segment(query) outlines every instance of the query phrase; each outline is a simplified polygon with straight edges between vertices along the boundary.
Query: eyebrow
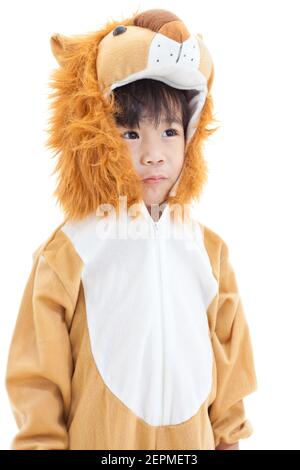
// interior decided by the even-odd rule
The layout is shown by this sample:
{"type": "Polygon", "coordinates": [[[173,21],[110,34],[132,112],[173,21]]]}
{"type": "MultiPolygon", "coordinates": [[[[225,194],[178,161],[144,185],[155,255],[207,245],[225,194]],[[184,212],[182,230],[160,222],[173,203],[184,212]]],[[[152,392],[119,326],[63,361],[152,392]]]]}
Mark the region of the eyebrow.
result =
{"type": "Polygon", "coordinates": [[[176,117],[175,117],[170,120],[168,119],[164,119],[160,122],[164,123],[169,124],[169,125],[175,123],[182,125],[182,120],[180,118],[176,117]]]}
{"type": "MultiPolygon", "coordinates": [[[[176,123],[182,126],[183,126],[182,118],[181,120],[180,118],[176,116],[171,119],[161,119],[160,122],[162,124],[166,124],[170,125],[174,123],[176,123]]],[[[135,128],[135,126],[119,125],[118,126],[118,127],[131,128],[135,128]]]]}

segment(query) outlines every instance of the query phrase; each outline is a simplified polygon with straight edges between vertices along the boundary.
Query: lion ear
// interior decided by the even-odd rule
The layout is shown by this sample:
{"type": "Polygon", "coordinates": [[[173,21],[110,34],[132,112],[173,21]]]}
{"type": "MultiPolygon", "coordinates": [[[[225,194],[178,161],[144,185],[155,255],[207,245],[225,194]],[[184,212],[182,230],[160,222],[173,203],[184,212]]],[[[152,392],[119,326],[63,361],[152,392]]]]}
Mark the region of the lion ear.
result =
{"type": "Polygon", "coordinates": [[[201,49],[201,54],[202,68],[203,72],[207,79],[208,92],[210,91],[214,80],[214,63],[213,63],[211,55],[207,47],[204,42],[203,35],[202,33],[196,33],[196,35],[199,41],[201,49]]]}
{"type": "Polygon", "coordinates": [[[70,41],[67,37],[57,33],[56,33],[51,36],[50,42],[52,51],[52,52],[57,61],[59,65],[63,65],[67,49],[70,41]]]}

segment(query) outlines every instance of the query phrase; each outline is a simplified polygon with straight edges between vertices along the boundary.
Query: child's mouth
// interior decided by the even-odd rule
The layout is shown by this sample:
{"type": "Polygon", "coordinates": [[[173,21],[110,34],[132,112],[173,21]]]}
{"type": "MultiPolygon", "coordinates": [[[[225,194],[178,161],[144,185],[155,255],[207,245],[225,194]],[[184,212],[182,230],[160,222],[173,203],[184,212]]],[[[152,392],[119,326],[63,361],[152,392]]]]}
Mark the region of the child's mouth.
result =
{"type": "Polygon", "coordinates": [[[167,178],[161,177],[157,178],[147,178],[143,180],[142,181],[147,184],[156,184],[166,179],[167,178]]]}

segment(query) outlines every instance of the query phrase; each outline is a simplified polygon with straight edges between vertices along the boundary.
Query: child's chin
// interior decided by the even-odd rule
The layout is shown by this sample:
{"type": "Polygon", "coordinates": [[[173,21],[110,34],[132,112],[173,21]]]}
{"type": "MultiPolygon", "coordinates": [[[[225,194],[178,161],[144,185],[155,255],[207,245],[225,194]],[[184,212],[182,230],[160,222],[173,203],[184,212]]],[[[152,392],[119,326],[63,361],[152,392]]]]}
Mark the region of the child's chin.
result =
{"type": "Polygon", "coordinates": [[[151,205],[158,205],[162,204],[165,200],[166,198],[163,196],[159,197],[152,197],[154,198],[145,197],[143,198],[145,205],[149,208],[151,208],[151,205]]]}
{"type": "Polygon", "coordinates": [[[168,192],[159,190],[155,190],[155,188],[149,188],[151,189],[144,190],[143,193],[143,199],[145,203],[147,206],[151,206],[151,204],[161,204],[166,200],[168,192]]]}

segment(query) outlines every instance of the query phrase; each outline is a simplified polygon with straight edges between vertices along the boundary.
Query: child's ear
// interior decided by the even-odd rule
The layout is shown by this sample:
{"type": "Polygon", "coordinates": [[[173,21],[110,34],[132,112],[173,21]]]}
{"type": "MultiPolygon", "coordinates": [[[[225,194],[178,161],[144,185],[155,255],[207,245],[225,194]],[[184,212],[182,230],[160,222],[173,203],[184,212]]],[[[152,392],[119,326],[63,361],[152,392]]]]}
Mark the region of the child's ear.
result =
{"type": "Polygon", "coordinates": [[[51,36],[50,42],[52,51],[52,52],[57,61],[59,65],[63,66],[64,64],[64,60],[68,46],[69,46],[70,41],[67,37],[57,33],[56,33],[51,36]]]}

